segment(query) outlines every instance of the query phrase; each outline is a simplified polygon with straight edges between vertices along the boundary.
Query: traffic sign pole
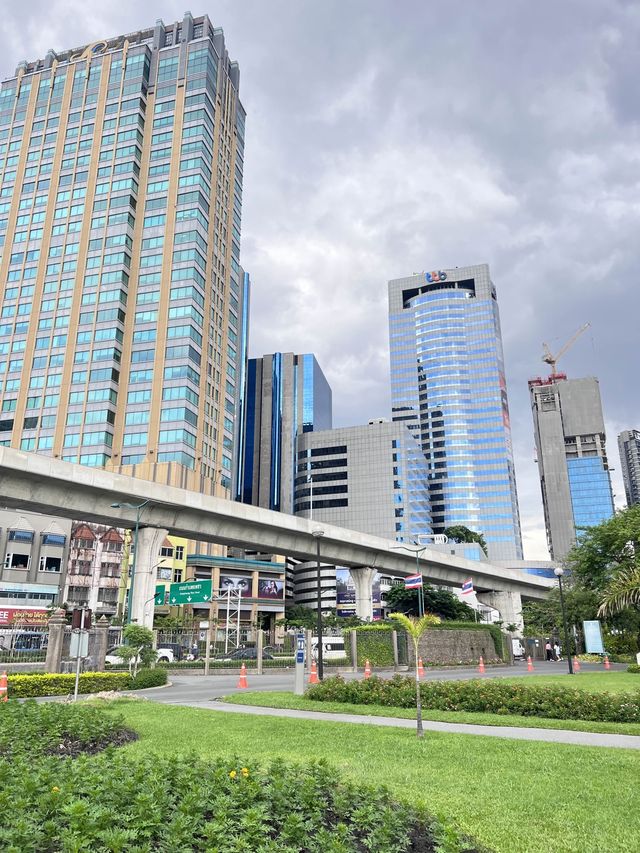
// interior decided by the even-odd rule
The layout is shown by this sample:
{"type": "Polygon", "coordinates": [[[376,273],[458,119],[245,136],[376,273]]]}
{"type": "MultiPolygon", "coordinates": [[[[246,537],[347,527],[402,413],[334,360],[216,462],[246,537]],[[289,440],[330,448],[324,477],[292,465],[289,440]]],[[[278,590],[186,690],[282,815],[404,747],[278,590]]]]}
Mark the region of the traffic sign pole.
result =
{"type": "Polygon", "coordinates": [[[213,605],[210,601],[209,608],[209,618],[206,637],[205,662],[204,672],[205,676],[209,675],[210,661],[210,654],[212,634],[213,614],[213,605]]]}

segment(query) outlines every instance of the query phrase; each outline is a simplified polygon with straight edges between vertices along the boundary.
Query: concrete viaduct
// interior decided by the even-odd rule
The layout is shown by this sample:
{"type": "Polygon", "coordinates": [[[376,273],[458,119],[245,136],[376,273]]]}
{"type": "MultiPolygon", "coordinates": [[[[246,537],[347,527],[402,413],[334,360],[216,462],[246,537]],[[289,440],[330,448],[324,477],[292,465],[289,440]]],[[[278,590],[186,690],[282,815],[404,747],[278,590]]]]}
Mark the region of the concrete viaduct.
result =
{"type": "MultiPolygon", "coordinates": [[[[0,505],[73,519],[132,528],[136,522],[136,509],[112,508],[113,503],[147,504],[141,513],[131,618],[150,627],[153,620],[153,602],[160,548],[167,533],[197,541],[204,541],[293,557],[305,561],[316,560],[316,541],[312,532],[322,528],[321,557],[323,563],[350,567],[355,585],[360,617],[370,618],[372,611],[371,584],[376,571],[392,576],[402,577],[416,572],[415,555],[392,549],[399,543],[355,531],[169,486],[8,448],[0,448],[0,505]]],[[[498,609],[504,622],[521,624],[522,599],[543,599],[553,585],[552,580],[428,549],[419,560],[426,581],[457,587],[471,577],[480,601],[498,609]]]]}

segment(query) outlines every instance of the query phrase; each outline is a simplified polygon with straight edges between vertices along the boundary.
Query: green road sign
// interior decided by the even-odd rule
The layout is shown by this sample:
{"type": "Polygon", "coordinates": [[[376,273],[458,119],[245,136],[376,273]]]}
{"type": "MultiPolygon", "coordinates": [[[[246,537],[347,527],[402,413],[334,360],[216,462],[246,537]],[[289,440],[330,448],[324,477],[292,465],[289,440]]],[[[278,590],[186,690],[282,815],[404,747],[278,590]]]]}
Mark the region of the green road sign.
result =
{"type": "Polygon", "coordinates": [[[157,585],[155,589],[154,606],[163,606],[165,603],[165,594],[166,590],[164,585],[157,585]]]}
{"type": "Polygon", "coordinates": [[[212,580],[204,580],[202,581],[191,581],[171,584],[170,589],[169,601],[171,605],[206,603],[211,602],[212,592],[212,580]]]}

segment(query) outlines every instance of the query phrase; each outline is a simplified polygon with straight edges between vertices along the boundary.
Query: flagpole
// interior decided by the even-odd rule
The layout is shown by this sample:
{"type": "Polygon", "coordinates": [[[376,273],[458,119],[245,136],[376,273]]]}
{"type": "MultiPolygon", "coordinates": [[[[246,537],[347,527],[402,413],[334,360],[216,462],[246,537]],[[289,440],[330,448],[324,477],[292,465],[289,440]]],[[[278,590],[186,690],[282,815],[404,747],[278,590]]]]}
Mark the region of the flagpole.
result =
{"type": "Polygon", "coordinates": [[[423,582],[422,575],[420,570],[419,561],[419,555],[416,549],[416,570],[418,575],[420,575],[419,600],[419,617],[422,617],[424,614],[424,605],[423,582]]]}

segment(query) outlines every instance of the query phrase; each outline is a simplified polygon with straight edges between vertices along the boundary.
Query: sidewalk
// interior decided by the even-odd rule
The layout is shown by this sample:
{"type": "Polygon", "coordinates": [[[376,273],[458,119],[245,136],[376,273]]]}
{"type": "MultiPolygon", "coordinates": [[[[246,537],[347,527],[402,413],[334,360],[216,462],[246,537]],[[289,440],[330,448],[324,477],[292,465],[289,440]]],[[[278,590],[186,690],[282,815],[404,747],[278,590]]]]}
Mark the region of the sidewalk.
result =
{"type": "MultiPolygon", "coordinates": [[[[597,747],[608,747],[628,749],[640,749],[640,736],[548,729],[535,729],[520,727],[509,727],[487,726],[427,721],[423,721],[424,731],[432,731],[503,738],[507,739],[550,742],[597,747]]],[[[374,725],[410,729],[416,729],[415,720],[374,716],[272,708],[232,704],[214,700],[214,708],[201,702],[193,703],[193,707],[206,707],[216,711],[319,721],[374,725]]]]}

